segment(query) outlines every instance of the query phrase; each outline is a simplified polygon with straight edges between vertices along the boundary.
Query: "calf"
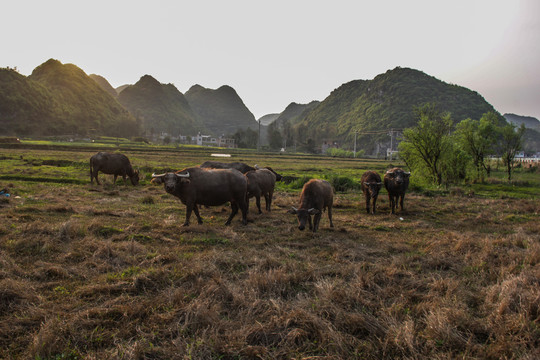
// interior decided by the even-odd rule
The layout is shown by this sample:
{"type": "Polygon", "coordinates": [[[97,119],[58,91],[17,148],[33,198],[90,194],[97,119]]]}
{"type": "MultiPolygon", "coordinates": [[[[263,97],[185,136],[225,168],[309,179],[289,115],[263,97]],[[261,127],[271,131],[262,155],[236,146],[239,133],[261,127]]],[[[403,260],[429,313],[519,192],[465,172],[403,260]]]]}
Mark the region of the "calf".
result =
{"type": "Polygon", "coordinates": [[[248,180],[248,190],[247,192],[248,198],[255,197],[258,210],[260,215],[262,213],[261,209],[260,202],[261,195],[265,197],[266,209],[269,213],[271,210],[271,205],[276,179],[276,177],[272,171],[267,169],[258,169],[254,171],[250,171],[245,174],[248,180]]]}
{"type": "Polygon", "coordinates": [[[297,210],[294,206],[290,212],[297,215],[299,225],[298,227],[301,231],[305,229],[306,220],[309,224],[309,228],[315,232],[317,231],[321,217],[322,211],[327,208],[330,227],[333,227],[332,217],[333,195],[333,190],[331,184],[324,180],[312,179],[304,185],[300,198],[300,206],[297,210]],[[312,225],[311,215],[314,215],[314,220],[312,225]]]}
{"type": "Polygon", "coordinates": [[[373,171],[366,171],[361,178],[361,189],[365,196],[366,206],[366,210],[369,215],[370,211],[370,200],[373,199],[372,204],[371,214],[375,214],[376,210],[376,203],[378,195],[383,183],[378,173],[373,171]]]}
{"type": "Polygon", "coordinates": [[[391,214],[395,214],[395,210],[397,207],[398,201],[399,199],[400,207],[401,211],[403,211],[403,204],[405,193],[407,189],[409,184],[409,180],[410,172],[405,172],[399,168],[394,168],[387,171],[384,177],[384,186],[388,192],[390,205],[391,209],[391,214]]]}

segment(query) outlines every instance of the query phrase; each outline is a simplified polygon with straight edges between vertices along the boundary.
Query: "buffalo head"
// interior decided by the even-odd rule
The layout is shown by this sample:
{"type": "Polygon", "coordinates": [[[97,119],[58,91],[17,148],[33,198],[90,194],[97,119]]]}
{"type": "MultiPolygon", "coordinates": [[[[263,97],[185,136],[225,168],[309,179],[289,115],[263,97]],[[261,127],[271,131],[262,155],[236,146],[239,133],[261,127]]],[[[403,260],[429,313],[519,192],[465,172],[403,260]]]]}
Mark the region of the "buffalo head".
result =
{"type": "Polygon", "coordinates": [[[303,209],[298,209],[294,207],[289,211],[289,213],[297,215],[298,223],[299,224],[298,229],[302,231],[305,229],[306,221],[307,223],[308,220],[310,229],[312,228],[311,218],[311,215],[315,215],[320,213],[320,210],[316,209],[317,208],[303,209]]]}
{"type": "Polygon", "coordinates": [[[371,197],[376,197],[378,194],[383,184],[383,182],[364,182],[364,186],[367,187],[368,190],[371,197]]]}
{"type": "Polygon", "coordinates": [[[134,185],[138,185],[139,183],[139,170],[138,170],[134,171],[134,172],[133,176],[130,177],[131,183],[134,185]]]}
{"type": "Polygon", "coordinates": [[[385,175],[385,177],[387,177],[393,180],[396,184],[400,185],[404,183],[409,177],[411,173],[410,172],[406,172],[400,169],[391,169],[393,170],[388,170],[385,175]]]}
{"type": "Polygon", "coordinates": [[[152,178],[156,180],[156,182],[163,183],[165,189],[168,193],[172,193],[175,191],[177,184],[188,183],[191,181],[189,179],[190,175],[188,171],[184,174],[180,173],[166,173],[157,175],[152,173],[152,178]]]}

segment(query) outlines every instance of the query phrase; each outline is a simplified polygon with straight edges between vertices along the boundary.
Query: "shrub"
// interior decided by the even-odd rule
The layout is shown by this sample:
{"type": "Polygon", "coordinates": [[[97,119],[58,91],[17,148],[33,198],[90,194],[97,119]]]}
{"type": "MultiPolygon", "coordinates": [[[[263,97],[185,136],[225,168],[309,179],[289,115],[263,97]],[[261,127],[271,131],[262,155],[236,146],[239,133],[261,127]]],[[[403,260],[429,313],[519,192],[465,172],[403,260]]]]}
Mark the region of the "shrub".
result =
{"type": "Polygon", "coordinates": [[[348,177],[337,176],[333,176],[327,179],[327,180],[333,187],[336,192],[344,192],[348,190],[353,190],[360,189],[361,187],[359,183],[348,177]]]}

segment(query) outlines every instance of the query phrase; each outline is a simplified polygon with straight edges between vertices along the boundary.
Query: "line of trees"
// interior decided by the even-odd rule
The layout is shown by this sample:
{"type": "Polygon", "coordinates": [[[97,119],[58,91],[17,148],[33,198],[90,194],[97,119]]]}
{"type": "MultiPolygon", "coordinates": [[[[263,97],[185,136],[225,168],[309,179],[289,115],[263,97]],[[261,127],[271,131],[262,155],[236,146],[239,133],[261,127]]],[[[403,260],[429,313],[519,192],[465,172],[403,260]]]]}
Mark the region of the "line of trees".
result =
{"type": "Polygon", "coordinates": [[[436,104],[430,103],[415,108],[414,112],[418,122],[416,126],[405,130],[403,134],[404,139],[399,146],[400,155],[410,169],[437,185],[453,183],[470,177],[483,182],[485,175],[490,176],[490,166],[487,160],[488,155],[494,154],[501,158],[506,167],[509,182],[512,178],[513,164],[516,154],[523,146],[524,125],[519,128],[512,124],[499,125],[499,117],[493,112],[486,113],[478,120],[468,118],[454,125],[449,113],[440,111],[436,104]]]}

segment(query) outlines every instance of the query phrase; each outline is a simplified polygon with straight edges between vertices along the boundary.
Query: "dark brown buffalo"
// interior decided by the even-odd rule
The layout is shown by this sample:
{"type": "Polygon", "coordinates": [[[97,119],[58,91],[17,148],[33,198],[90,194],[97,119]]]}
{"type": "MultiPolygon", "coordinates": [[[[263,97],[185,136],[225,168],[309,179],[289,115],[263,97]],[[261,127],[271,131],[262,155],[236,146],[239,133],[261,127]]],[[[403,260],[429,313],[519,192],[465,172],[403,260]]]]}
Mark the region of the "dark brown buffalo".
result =
{"type": "Polygon", "coordinates": [[[399,200],[400,208],[403,212],[403,203],[405,195],[407,189],[409,184],[409,180],[410,172],[406,172],[399,168],[394,168],[387,171],[384,177],[384,185],[388,193],[391,210],[391,213],[394,214],[399,200]]]}
{"type": "Polygon", "coordinates": [[[152,178],[159,179],[164,183],[164,187],[167,192],[179,198],[182,203],[186,205],[186,218],[183,226],[188,226],[192,210],[197,217],[198,223],[202,225],[202,222],[197,205],[216,206],[230,202],[232,211],[225,225],[230,225],[231,221],[240,208],[242,215],[242,224],[247,225],[247,179],[243,174],[236,170],[232,169],[206,169],[198,167],[192,167],[173,173],[168,173],[157,175],[153,174],[152,178]]]}
{"type": "Polygon", "coordinates": [[[276,176],[271,170],[267,169],[258,169],[254,171],[250,171],[245,174],[248,180],[248,198],[255,197],[258,210],[260,215],[262,213],[260,204],[260,200],[261,196],[264,196],[266,205],[266,209],[269,213],[271,210],[271,204],[276,180],[276,176]]]}
{"type": "Polygon", "coordinates": [[[376,210],[376,203],[378,196],[380,190],[383,184],[380,176],[377,172],[373,171],[366,171],[361,178],[361,188],[365,196],[366,205],[366,209],[367,213],[375,214],[376,210]],[[372,209],[370,209],[370,201],[372,198],[372,209]]]}
{"type": "Polygon", "coordinates": [[[300,231],[305,229],[306,220],[309,224],[309,228],[315,232],[317,231],[323,210],[327,207],[328,217],[330,221],[330,227],[333,227],[332,217],[333,195],[333,190],[331,184],[324,180],[312,179],[304,185],[300,198],[300,206],[297,210],[294,206],[290,212],[297,215],[300,231]],[[311,215],[314,215],[313,223],[312,225],[311,215]]]}
{"type": "Polygon", "coordinates": [[[255,168],[248,165],[244,163],[238,162],[225,163],[214,161],[207,161],[200,165],[201,168],[224,169],[235,169],[239,171],[244,174],[250,171],[256,170],[255,168]]]}
{"type": "Polygon", "coordinates": [[[130,178],[131,183],[134,185],[138,185],[139,181],[139,172],[134,170],[128,158],[122,154],[102,152],[99,152],[90,158],[90,171],[91,183],[93,183],[93,179],[95,178],[98,185],[100,185],[98,177],[98,172],[100,171],[105,174],[110,174],[114,175],[114,179],[113,183],[115,183],[118,176],[122,176],[125,184],[127,184],[126,176],[130,178]]]}

